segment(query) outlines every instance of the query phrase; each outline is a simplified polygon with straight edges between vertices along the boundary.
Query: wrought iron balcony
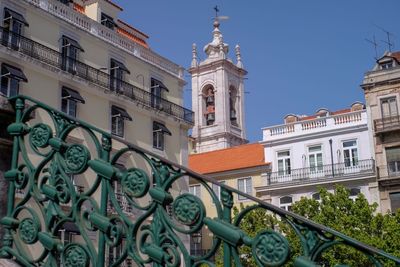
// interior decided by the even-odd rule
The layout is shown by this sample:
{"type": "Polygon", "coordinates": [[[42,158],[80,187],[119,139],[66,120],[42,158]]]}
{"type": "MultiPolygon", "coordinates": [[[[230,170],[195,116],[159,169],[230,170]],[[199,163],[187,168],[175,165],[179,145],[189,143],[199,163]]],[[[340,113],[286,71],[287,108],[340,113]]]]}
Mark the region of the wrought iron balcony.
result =
{"type": "Polygon", "coordinates": [[[274,186],[284,184],[306,184],[319,182],[324,181],[331,181],[337,179],[349,179],[359,175],[371,175],[375,173],[375,161],[372,159],[365,160],[360,160],[353,162],[341,163],[330,165],[324,165],[320,166],[303,168],[299,169],[290,169],[276,172],[272,172],[268,174],[268,178],[267,185],[274,186]]]}
{"type": "MultiPolygon", "coordinates": [[[[399,266],[400,258],[365,244],[327,227],[316,223],[296,214],[277,207],[206,176],[197,173],[104,131],[85,122],[71,117],[45,104],[25,96],[17,96],[10,99],[15,109],[16,119],[7,129],[13,137],[13,151],[11,167],[4,175],[9,184],[6,215],[0,221],[4,228],[0,257],[13,259],[23,266],[59,266],[57,259],[65,266],[117,267],[121,263],[130,259],[138,266],[214,266],[213,257],[221,250],[225,267],[242,266],[239,246],[251,249],[251,256],[259,266],[283,266],[291,261],[292,266],[318,266],[320,255],[338,245],[350,246],[362,254],[371,262],[363,266],[383,266],[383,262],[399,266]],[[297,238],[300,255],[290,252],[289,237],[271,228],[258,230],[251,236],[240,228],[241,220],[256,208],[260,208],[279,216],[297,238]],[[183,183],[192,178],[206,188],[205,192],[213,199],[216,215],[211,218],[200,198],[185,191],[175,197],[175,185],[183,183]],[[191,255],[186,239],[207,228],[213,236],[210,248],[203,256],[191,255]],[[76,239],[67,244],[61,244],[55,233],[67,223],[73,223],[77,227],[82,238],[76,239]],[[121,192],[132,209],[142,212],[133,218],[122,210],[113,186],[116,182],[121,184],[121,192]],[[74,191],[70,175],[90,176],[90,182],[82,195],[74,191]],[[253,201],[257,204],[241,210],[234,221],[232,217],[234,200],[240,196],[253,201]],[[82,130],[88,133],[84,142],[78,144],[70,142],[69,135],[76,130],[82,130]],[[108,265],[106,258],[107,250],[121,248],[112,265],[108,265]],[[51,117],[46,121],[31,120],[30,113],[36,110],[51,117]],[[116,163],[127,157],[136,165],[123,170],[116,163]],[[23,201],[14,201],[17,187],[28,192],[23,201]],[[210,184],[221,186],[221,194],[217,197],[210,184]],[[107,210],[109,200],[117,212],[111,215],[107,210]],[[72,207],[67,211],[60,206],[69,202],[72,207]],[[167,205],[172,205],[172,219],[167,213],[167,205]],[[30,108],[25,108],[25,102],[30,102],[30,108]],[[34,256],[26,252],[39,251],[34,256]],[[141,205],[143,198],[150,200],[141,205]],[[96,236],[98,240],[92,240],[89,236],[96,236]]],[[[338,250],[335,254],[346,253],[346,250],[338,250]]]]}
{"type": "Polygon", "coordinates": [[[107,73],[79,61],[73,58],[66,57],[61,53],[46,46],[20,35],[6,30],[0,26],[0,35],[1,45],[5,46],[11,49],[18,51],[23,54],[47,64],[58,69],[63,70],[94,84],[127,97],[131,100],[152,108],[159,110],[183,120],[188,123],[193,124],[194,120],[194,113],[190,110],[155,95],[129,83],[112,77],[107,73]]]}
{"type": "Polygon", "coordinates": [[[391,117],[386,117],[379,119],[374,120],[374,125],[375,133],[378,134],[384,133],[387,132],[396,131],[400,130],[400,116],[389,116],[391,117]]]}

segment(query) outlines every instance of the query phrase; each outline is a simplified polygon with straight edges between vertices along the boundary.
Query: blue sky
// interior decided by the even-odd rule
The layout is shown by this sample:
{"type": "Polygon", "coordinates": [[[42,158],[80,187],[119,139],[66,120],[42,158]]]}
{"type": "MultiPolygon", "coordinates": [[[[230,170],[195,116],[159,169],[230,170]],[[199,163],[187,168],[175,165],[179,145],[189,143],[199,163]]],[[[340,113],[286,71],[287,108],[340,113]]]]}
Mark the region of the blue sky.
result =
{"type": "MultiPolygon", "coordinates": [[[[386,34],[375,25],[382,27],[393,34],[394,50],[400,50],[400,19],[398,15],[400,8],[400,0],[337,0],[333,1],[311,0],[296,1],[292,0],[258,0],[248,1],[230,0],[220,1],[203,0],[199,1],[179,0],[150,0],[144,1],[114,0],[125,9],[121,15],[123,19],[150,36],[149,42],[152,49],[186,68],[190,67],[191,57],[191,46],[194,42],[198,45],[200,58],[204,59],[205,55],[201,49],[211,40],[213,9],[215,5],[219,5],[221,15],[230,16],[229,20],[222,22],[221,29],[225,40],[230,46],[230,57],[234,58],[234,46],[238,43],[241,47],[243,64],[249,73],[245,84],[246,92],[246,126],[248,138],[252,142],[260,140],[262,135],[261,128],[282,123],[283,116],[289,113],[302,114],[311,114],[321,107],[325,107],[331,110],[345,108],[355,101],[364,101],[363,91],[360,87],[364,72],[372,68],[375,60],[375,48],[364,39],[371,39],[375,33],[379,56],[387,49],[387,45],[380,40],[386,40],[386,34]]],[[[185,106],[191,107],[191,91],[190,76],[186,72],[185,106]]]]}

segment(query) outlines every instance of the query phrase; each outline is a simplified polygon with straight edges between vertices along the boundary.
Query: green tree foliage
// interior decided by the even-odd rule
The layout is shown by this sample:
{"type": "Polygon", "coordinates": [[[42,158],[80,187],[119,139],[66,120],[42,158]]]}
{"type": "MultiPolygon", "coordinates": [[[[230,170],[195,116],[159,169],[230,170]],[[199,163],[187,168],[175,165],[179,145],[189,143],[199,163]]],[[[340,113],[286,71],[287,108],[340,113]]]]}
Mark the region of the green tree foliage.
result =
{"type": "MultiPolygon", "coordinates": [[[[370,205],[363,195],[359,194],[355,201],[349,198],[349,193],[347,189],[342,186],[337,186],[332,194],[322,187],[319,191],[320,195],[320,201],[310,198],[303,198],[292,206],[292,211],[311,220],[329,227],[345,234],[355,239],[394,255],[400,258],[400,209],[394,214],[382,214],[376,213],[377,204],[370,205]]],[[[285,221],[278,218],[274,215],[264,209],[258,208],[248,213],[243,219],[240,224],[240,228],[251,237],[255,236],[263,229],[273,229],[282,233],[289,241],[291,248],[291,261],[287,263],[287,266],[292,266],[292,260],[299,255],[301,251],[300,242],[294,232],[285,221]]],[[[346,264],[349,266],[372,266],[372,264],[365,255],[348,246],[338,245],[323,253],[319,263],[323,266],[334,266],[338,264],[346,264]]],[[[251,254],[251,248],[245,246],[238,248],[243,266],[257,266],[251,254]]],[[[221,253],[216,258],[217,266],[222,266],[221,253]]],[[[242,205],[240,209],[234,209],[234,219],[244,208],[242,205]]],[[[395,266],[393,262],[389,261],[384,261],[384,266],[395,266]]]]}

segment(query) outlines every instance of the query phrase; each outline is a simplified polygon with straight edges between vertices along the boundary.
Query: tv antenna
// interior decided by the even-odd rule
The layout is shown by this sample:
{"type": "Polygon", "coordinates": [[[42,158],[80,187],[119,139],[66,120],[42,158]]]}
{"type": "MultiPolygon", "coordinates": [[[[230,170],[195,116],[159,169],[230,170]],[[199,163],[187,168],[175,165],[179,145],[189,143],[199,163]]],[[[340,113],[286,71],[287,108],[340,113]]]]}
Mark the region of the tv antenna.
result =
{"type": "Polygon", "coordinates": [[[388,49],[390,53],[392,51],[392,47],[394,47],[394,44],[392,40],[391,41],[391,36],[393,36],[395,35],[385,29],[375,24],[375,28],[376,27],[382,31],[387,35],[387,40],[380,40],[384,43],[388,45],[388,49]]]}
{"type": "Polygon", "coordinates": [[[374,33],[372,40],[366,39],[365,40],[374,46],[375,52],[375,60],[379,59],[378,58],[378,54],[377,50],[378,44],[376,41],[375,35],[374,33]]]}

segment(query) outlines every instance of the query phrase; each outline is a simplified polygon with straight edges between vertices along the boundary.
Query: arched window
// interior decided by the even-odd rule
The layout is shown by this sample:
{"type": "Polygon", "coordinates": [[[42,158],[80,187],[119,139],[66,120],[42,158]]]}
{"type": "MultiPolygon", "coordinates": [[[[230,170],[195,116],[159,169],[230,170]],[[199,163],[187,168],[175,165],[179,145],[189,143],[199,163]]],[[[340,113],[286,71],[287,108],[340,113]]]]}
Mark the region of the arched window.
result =
{"type": "Polygon", "coordinates": [[[231,86],[229,90],[229,108],[230,120],[232,124],[237,125],[237,112],[236,105],[237,91],[235,87],[231,86]]]}
{"type": "Polygon", "coordinates": [[[204,87],[203,92],[203,107],[205,107],[205,113],[204,111],[205,120],[205,124],[208,125],[213,125],[215,121],[215,97],[214,90],[213,86],[209,85],[208,85],[204,87]]]}
{"type": "Polygon", "coordinates": [[[285,196],[280,198],[280,208],[284,209],[288,211],[290,211],[292,206],[293,200],[294,199],[290,196],[285,196]]]}

